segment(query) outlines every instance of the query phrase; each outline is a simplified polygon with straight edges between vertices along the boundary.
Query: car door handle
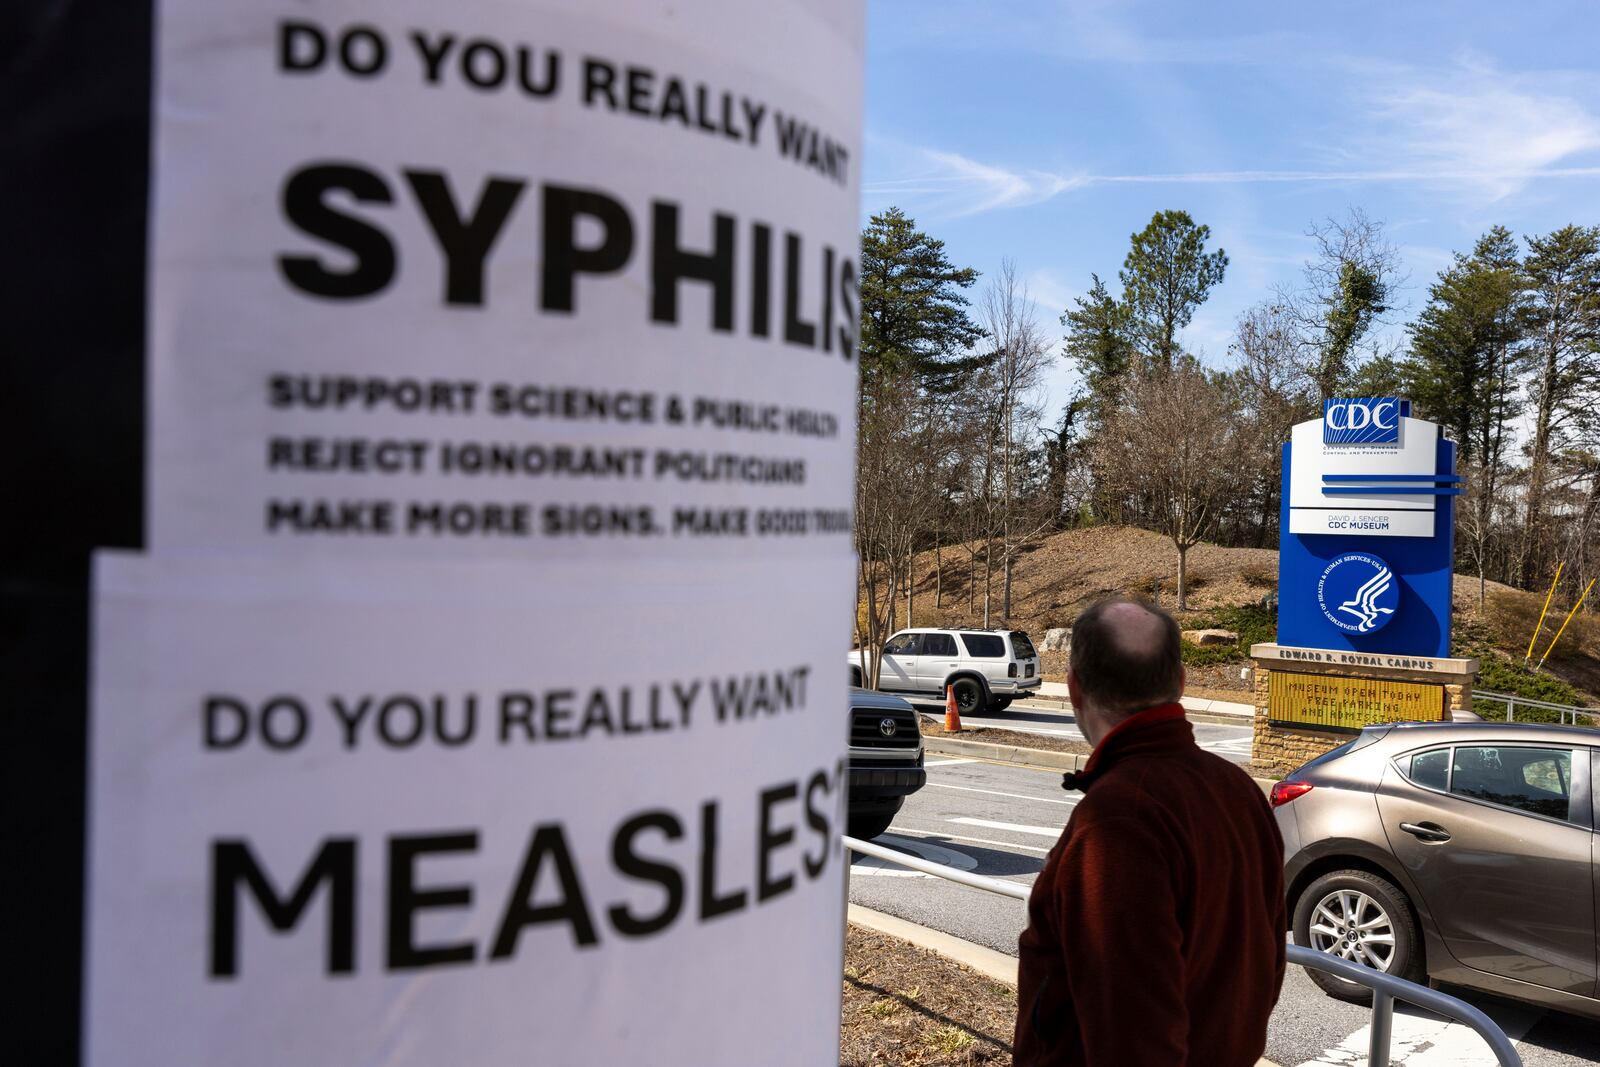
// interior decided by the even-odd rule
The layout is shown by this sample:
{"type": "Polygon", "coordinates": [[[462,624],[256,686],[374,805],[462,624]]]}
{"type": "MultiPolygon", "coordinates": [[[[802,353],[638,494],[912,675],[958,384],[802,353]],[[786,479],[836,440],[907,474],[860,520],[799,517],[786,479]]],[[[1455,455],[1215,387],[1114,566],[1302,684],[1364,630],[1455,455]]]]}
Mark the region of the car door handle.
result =
{"type": "Polygon", "coordinates": [[[1444,842],[1451,839],[1451,835],[1444,828],[1432,823],[1403,823],[1399,824],[1401,830],[1416,837],[1420,840],[1430,842],[1444,842]]]}

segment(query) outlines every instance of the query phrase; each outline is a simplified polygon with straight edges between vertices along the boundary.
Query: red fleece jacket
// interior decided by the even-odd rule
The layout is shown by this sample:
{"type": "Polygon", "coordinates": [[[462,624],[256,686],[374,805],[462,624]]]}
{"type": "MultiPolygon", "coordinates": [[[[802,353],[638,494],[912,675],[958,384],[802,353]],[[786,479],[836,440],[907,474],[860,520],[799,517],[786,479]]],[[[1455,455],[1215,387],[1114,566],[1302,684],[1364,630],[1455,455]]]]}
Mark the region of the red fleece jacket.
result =
{"type": "Polygon", "coordinates": [[[1068,776],[1067,787],[1086,790],[1030,893],[1028,927],[1021,936],[1015,1066],[1065,1065],[1250,1067],[1259,1059],[1284,972],[1286,923],[1280,834],[1261,790],[1242,769],[1198,748],[1180,704],[1147,709],[1120,724],[1102,740],[1082,772],[1068,776]]]}

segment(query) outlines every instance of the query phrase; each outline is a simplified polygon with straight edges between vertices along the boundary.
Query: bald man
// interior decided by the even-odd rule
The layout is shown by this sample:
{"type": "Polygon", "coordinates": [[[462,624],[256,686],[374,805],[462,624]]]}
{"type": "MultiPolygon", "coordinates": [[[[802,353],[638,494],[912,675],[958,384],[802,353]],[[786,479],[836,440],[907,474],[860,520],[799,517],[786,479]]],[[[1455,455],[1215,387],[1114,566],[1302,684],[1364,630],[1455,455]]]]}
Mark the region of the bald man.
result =
{"type": "Polygon", "coordinates": [[[1021,936],[1015,1067],[1093,1064],[1122,1066],[1195,1064],[1252,1067],[1264,1051],[1267,1023],[1284,974],[1286,925],[1280,837],[1263,793],[1243,770],[1197,747],[1179,700],[1185,683],[1179,630],[1173,618],[1147,605],[1117,598],[1094,605],[1074,622],[1068,683],[1074,712],[1094,751],[1081,772],[1065,776],[1064,788],[1085,792],[1030,893],[1028,927],[1021,936]]]}

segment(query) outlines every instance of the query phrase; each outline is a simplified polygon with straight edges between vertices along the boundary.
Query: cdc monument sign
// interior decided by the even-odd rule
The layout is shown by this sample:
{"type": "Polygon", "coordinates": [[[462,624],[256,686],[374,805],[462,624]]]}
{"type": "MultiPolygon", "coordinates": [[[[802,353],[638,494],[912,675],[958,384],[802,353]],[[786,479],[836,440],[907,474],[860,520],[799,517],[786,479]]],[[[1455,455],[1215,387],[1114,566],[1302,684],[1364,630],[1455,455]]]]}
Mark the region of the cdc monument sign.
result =
{"type": "Polygon", "coordinates": [[[1278,643],[1253,647],[1258,702],[1256,762],[1286,769],[1343,739],[1326,734],[1397,719],[1442,719],[1468,704],[1476,661],[1449,659],[1455,497],[1463,490],[1455,468],[1456,448],[1434,423],[1411,417],[1409,401],[1395,396],[1327,399],[1322,418],[1295,425],[1283,454],[1278,600],[1278,643]]]}
{"type": "Polygon", "coordinates": [[[1296,425],[1283,454],[1278,636],[1282,644],[1359,652],[1444,657],[1449,653],[1454,497],[1462,491],[1455,470],[1455,445],[1441,436],[1438,425],[1409,416],[1409,402],[1389,396],[1327,400],[1323,418],[1296,425]]]}

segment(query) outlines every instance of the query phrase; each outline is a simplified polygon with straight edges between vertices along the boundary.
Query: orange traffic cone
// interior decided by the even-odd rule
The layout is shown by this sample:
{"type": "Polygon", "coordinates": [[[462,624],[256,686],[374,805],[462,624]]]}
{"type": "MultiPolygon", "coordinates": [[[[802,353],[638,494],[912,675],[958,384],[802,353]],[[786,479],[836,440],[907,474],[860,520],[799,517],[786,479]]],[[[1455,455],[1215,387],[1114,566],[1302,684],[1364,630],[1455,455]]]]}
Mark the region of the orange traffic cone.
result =
{"type": "Polygon", "coordinates": [[[947,686],[947,697],[944,729],[948,733],[955,733],[963,731],[955,697],[953,691],[953,686],[947,686]]]}

